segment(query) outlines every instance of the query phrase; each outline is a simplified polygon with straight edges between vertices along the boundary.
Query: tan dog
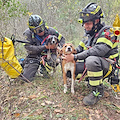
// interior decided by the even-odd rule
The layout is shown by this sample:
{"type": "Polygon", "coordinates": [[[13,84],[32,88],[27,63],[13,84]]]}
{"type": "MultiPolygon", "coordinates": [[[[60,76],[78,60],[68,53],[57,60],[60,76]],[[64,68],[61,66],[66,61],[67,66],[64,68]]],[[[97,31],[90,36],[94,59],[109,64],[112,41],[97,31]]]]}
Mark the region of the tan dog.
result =
{"type": "MultiPolygon", "coordinates": [[[[76,65],[74,60],[69,62],[65,62],[67,61],[64,59],[62,61],[62,70],[63,74],[64,88],[64,93],[68,92],[67,91],[67,78],[66,73],[67,75],[67,71],[71,71],[72,82],[71,85],[71,93],[75,94],[74,93],[74,88],[75,74],[76,65]]],[[[60,55],[64,56],[65,55],[77,53],[74,47],[71,43],[68,43],[64,44],[64,45],[60,51],[60,55]]]]}

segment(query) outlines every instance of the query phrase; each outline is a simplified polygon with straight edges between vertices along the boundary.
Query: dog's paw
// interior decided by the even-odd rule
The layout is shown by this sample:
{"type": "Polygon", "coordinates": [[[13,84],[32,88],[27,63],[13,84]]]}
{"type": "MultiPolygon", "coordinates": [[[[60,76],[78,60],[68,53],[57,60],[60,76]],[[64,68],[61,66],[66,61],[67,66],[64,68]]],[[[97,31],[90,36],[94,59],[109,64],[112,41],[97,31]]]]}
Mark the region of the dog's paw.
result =
{"type": "Polygon", "coordinates": [[[64,93],[68,92],[67,91],[67,86],[68,85],[64,84],[64,93]]]}
{"type": "Polygon", "coordinates": [[[71,89],[71,93],[74,94],[75,93],[74,89],[71,89]]]}
{"type": "Polygon", "coordinates": [[[68,90],[64,89],[64,93],[67,93],[67,91],[68,90]]]}

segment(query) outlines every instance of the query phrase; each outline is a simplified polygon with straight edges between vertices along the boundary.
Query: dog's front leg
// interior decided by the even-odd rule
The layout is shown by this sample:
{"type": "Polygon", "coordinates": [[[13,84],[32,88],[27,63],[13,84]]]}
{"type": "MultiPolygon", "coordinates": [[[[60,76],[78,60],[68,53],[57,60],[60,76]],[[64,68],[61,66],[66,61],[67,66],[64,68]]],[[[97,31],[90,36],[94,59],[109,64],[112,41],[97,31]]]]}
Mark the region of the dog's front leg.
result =
{"type": "Polygon", "coordinates": [[[51,58],[51,54],[49,49],[47,52],[47,59],[49,60],[51,58]]]}
{"type": "Polygon", "coordinates": [[[68,92],[67,91],[67,79],[66,74],[63,70],[63,75],[64,87],[64,93],[68,92]]]}
{"type": "Polygon", "coordinates": [[[71,70],[71,76],[72,74],[71,78],[72,77],[71,89],[71,93],[74,94],[74,86],[75,76],[74,69],[71,70]]]}

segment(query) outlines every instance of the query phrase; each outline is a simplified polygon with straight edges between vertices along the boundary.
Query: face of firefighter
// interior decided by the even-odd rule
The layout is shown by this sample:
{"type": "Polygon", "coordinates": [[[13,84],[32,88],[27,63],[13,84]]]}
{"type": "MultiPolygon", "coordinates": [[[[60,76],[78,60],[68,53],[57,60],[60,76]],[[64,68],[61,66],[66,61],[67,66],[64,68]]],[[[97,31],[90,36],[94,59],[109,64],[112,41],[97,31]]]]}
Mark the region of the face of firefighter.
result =
{"type": "Polygon", "coordinates": [[[44,30],[43,32],[37,33],[37,35],[42,36],[44,35],[44,30]]]}
{"type": "Polygon", "coordinates": [[[88,31],[92,30],[93,25],[93,21],[89,21],[85,23],[83,24],[85,25],[83,25],[86,31],[88,31]]]}
{"type": "MultiPolygon", "coordinates": [[[[91,31],[93,27],[93,21],[89,21],[85,23],[83,24],[85,25],[83,25],[86,31],[91,31]]],[[[96,19],[95,22],[95,26],[99,21],[99,19],[96,19]]]]}

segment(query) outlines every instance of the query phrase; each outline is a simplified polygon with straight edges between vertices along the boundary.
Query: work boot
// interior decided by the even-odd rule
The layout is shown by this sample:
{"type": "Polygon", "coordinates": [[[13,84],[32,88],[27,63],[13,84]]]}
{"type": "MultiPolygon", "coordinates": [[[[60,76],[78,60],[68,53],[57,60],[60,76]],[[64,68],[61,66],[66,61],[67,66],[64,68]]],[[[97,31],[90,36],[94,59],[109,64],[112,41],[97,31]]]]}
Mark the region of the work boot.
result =
{"type": "Polygon", "coordinates": [[[91,92],[88,96],[84,97],[83,102],[85,105],[94,105],[95,104],[103,97],[104,93],[104,88],[102,84],[101,85],[93,87],[92,88],[92,94],[91,92]]]}

